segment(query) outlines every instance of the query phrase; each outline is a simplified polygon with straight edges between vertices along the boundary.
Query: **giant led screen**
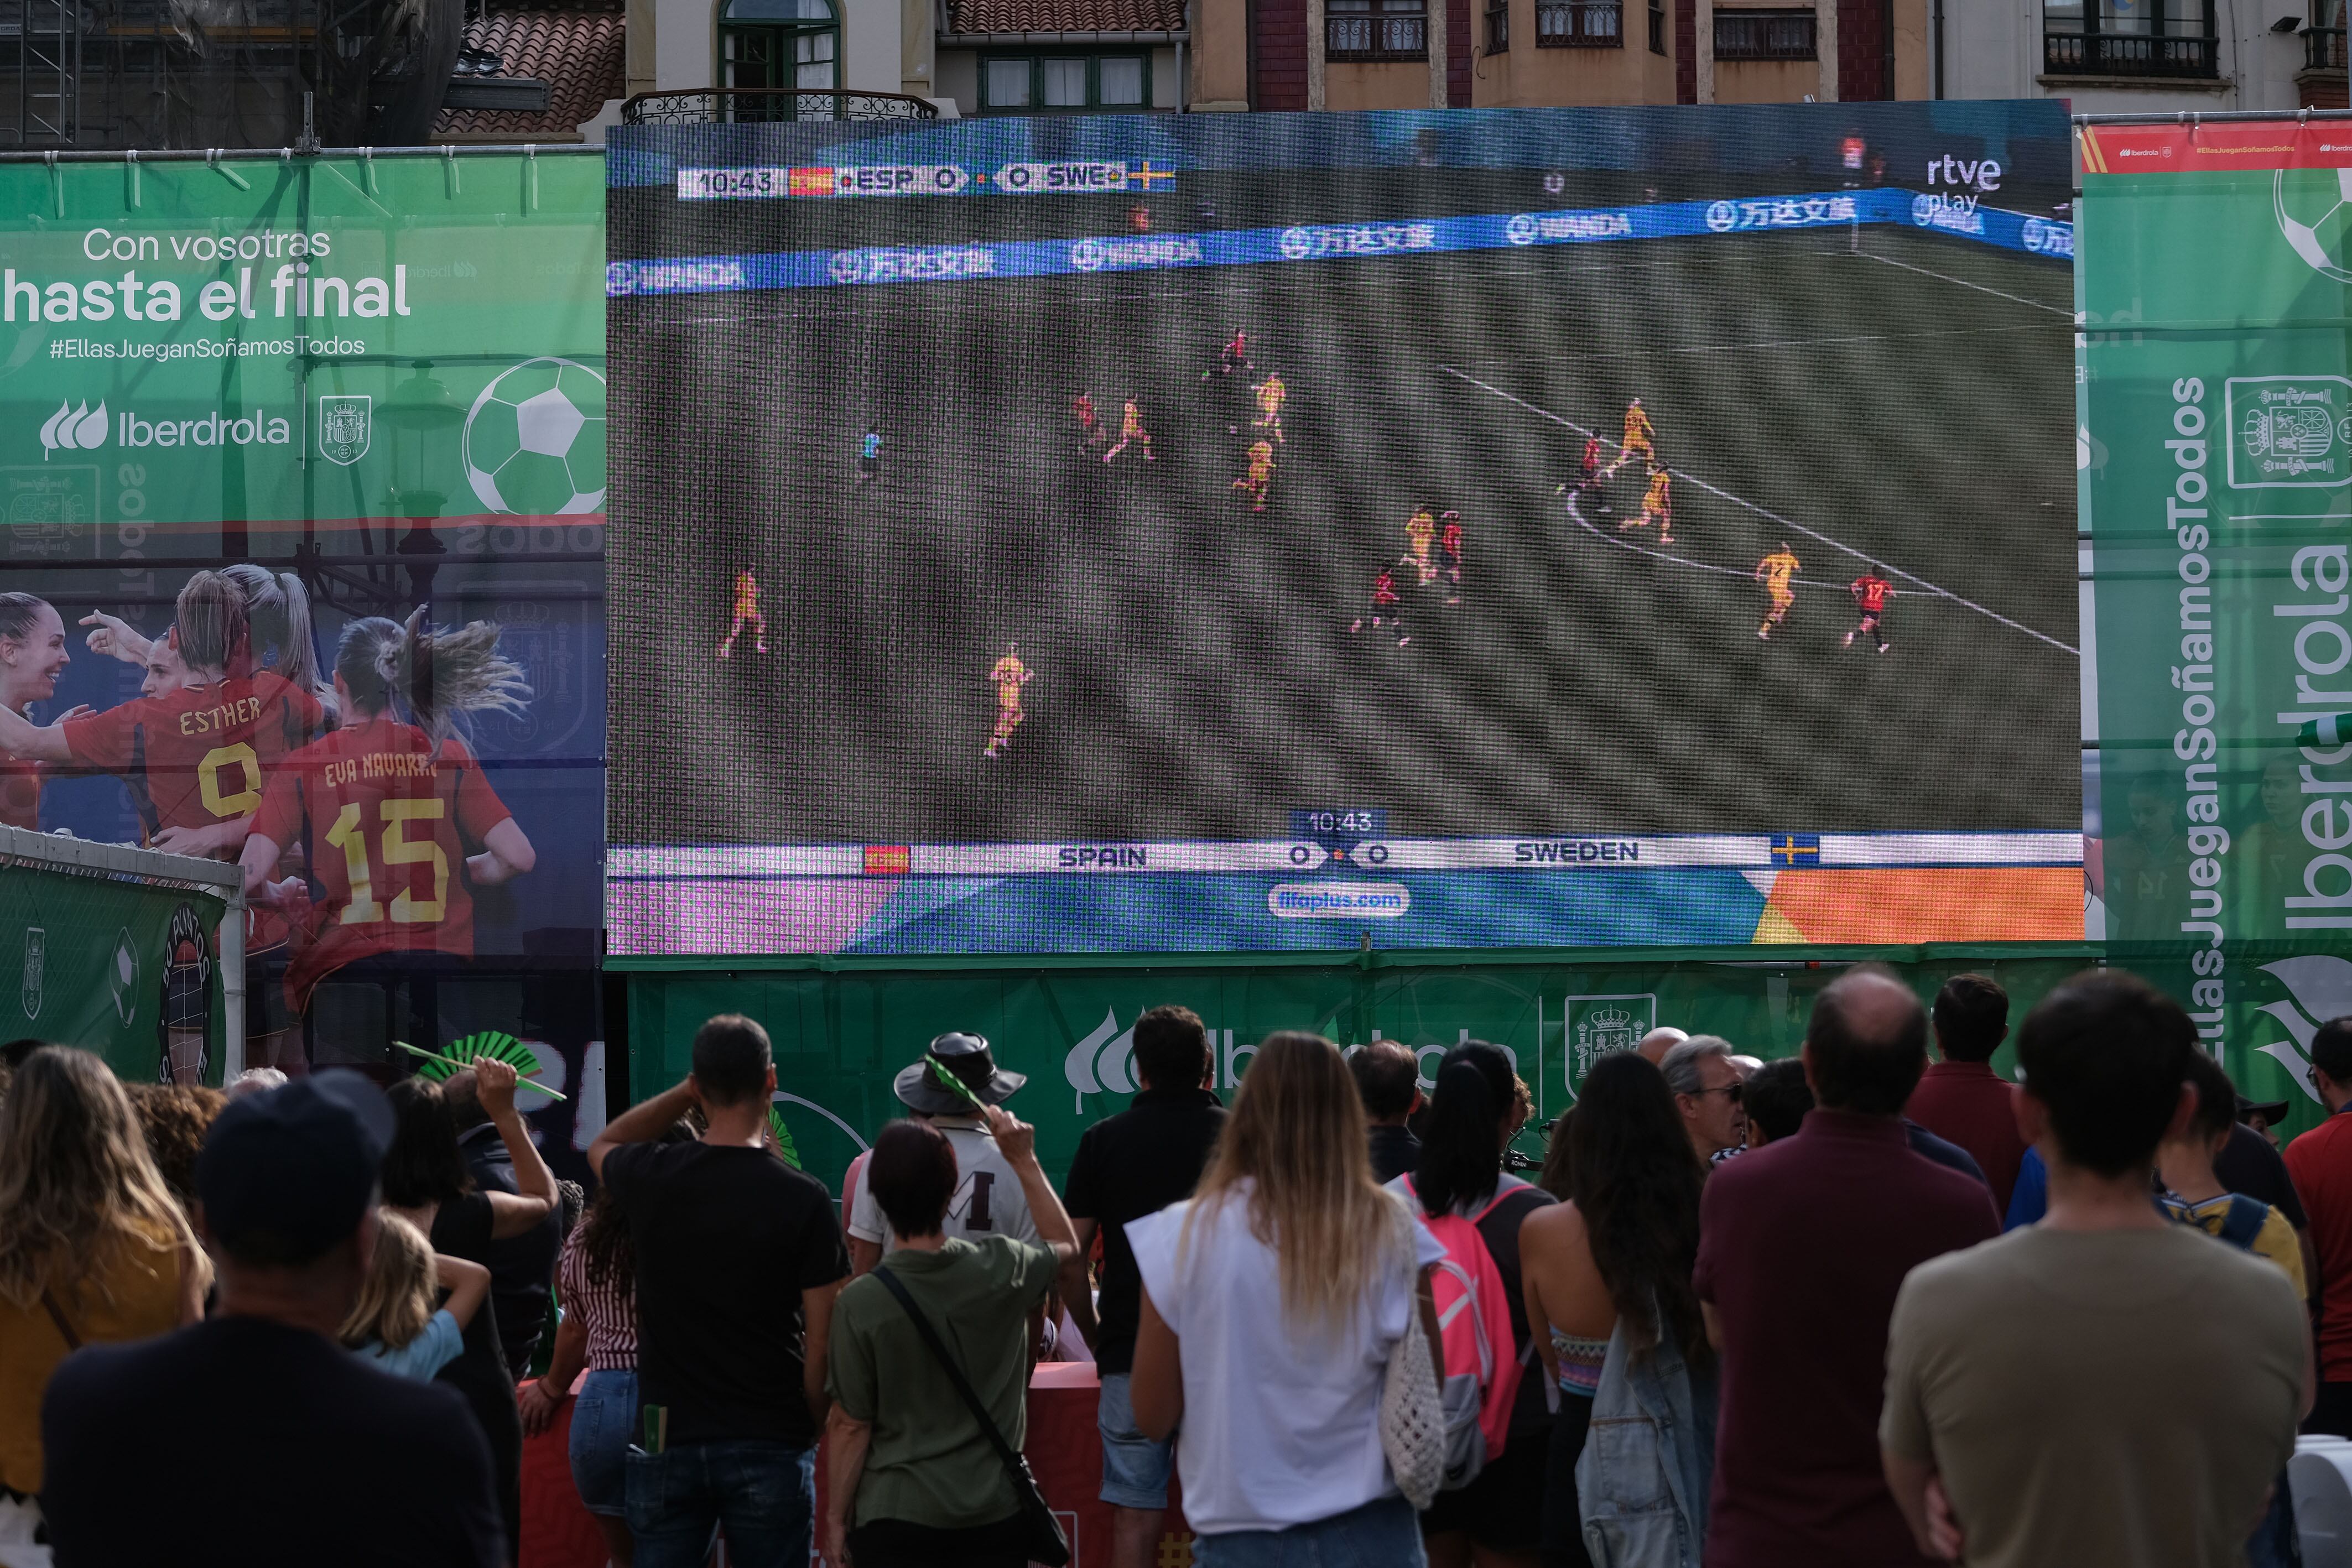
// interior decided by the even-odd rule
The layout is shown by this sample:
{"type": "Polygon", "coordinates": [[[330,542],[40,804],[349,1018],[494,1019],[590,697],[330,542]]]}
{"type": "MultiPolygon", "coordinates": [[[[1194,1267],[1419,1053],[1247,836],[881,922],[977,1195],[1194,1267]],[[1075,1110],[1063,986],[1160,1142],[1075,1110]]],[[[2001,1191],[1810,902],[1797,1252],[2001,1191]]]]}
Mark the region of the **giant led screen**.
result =
{"type": "Polygon", "coordinates": [[[2057,104],[1948,104],[1041,118],[617,130],[607,163],[613,481],[609,945],[615,954],[880,954],[1702,946],[2080,938],[2084,928],[2069,148],[2057,104]]]}

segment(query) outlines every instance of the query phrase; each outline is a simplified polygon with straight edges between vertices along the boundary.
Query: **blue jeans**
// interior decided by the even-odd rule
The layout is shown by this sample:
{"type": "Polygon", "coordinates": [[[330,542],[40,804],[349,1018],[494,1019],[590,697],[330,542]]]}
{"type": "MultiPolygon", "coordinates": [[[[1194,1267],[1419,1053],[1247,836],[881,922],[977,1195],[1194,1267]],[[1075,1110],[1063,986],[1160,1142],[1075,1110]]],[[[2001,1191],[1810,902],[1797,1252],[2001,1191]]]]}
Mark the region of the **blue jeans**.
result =
{"type": "Polygon", "coordinates": [[[1105,1373],[1099,1378],[1098,1427],[1104,1456],[1100,1500],[1113,1506],[1145,1511],[1162,1511],[1168,1506],[1168,1488],[1175,1446],[1173,1437],[1157,1441],[1144,1437],[1136,1427],[1130,1398],[1131,1375],[1105,1373]]]}
{"type": "Polygon", "coordinates": [[[1195,1537],[1194,1549],[1197,1568],[1425,1568],[1426,1561],[1416,1512],[1401,1496],[1373,1501],[1337,1516],[1280,1531],[1241,1531],[1195,1537]]]}
{"type": "Polygon", "coordinates": [[[814,1451],[770,1440],[738,1439],[678,1445],[655,1456],[633,1449],[626,1458],[626,1519],[635,1541],[636,1568],[699,1568],[708,1556],[714,1530],[724,1530],[731,1568],[807,1568],[814,1539],[814,1451]]]}
{"type": "Polygon", "coordinates": [[[635,1370],[590,1371],[574,1401],[568,1448],[571,1468],[580,1499],[590,1513],[614,1517],[625,1517],[625,1460],[635,1437],[638,1406],[637,1378],[635,1370]]]}

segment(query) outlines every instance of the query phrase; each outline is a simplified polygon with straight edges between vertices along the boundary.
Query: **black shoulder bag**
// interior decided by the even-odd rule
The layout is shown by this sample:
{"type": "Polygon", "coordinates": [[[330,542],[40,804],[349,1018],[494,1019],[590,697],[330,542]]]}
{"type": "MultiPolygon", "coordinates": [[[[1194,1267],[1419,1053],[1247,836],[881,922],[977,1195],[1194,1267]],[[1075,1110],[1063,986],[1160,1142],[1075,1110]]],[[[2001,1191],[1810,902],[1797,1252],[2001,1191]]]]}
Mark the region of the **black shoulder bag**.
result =
{"type": "Polygon", "coordinates": [[[896,1298],[991,1444],[1012,1483],[1026,1536],[1024,1548],[1030,1561],[1045,1568],[1066,1568],[1072,1559],[1067,1538],[1040,1490],[1025,1458],[1010,1446],[924,1313],[887,1267],[877,1267],[871,1271],[896,1298]]]}

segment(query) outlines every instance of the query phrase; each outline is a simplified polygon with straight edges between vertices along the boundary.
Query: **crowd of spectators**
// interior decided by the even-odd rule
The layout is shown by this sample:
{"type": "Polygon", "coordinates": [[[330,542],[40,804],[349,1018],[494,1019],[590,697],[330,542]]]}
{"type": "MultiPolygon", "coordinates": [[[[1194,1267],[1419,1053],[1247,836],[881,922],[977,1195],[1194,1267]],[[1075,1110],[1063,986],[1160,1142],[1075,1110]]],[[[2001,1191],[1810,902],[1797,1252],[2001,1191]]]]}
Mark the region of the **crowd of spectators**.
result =
{"type": "Polygon", "coordinates": [[[0,1564],[446,1564],[490,1568],[518,1561],[522,1440],[568,1415],[572,1477],[613,1564],[695,1568],[722,1536],[730,1565],[1010,1568],[1055,1558],[1060,1531],[1022,1458],[1031,1370],[1045,1357],[1093,1360],[1112,1568],[1160,1568],[1175,1479],[1198,1563],[1218,1568],[1345,1563],[1366,1568],[1753,1568],[1811,1563],[2263,1568],[2299,1561],[2285,1469],[2298,1429],[2352,1437],[2352,1313],[2316,1314],[2352,1284],[2352,1019],[2313,1035],[2310,1083],[2332,1114],[2280,1152],[2176,1003],[2121,971],[2086,972],[2048,994],[2014,1031],[2014,1082],[1991,1065],[2011,1034],[2007,995],[1985,976],[1956,976],[1927,1008],[1892,971],[1859,964],[1819,991],[1797,1056],[1760,1064],[1723,1038],[1664,1029],[1591,1065],[1529,1181],[1530,1098],[1508,1051],[1471,1039],[1444,1050],[1271,1034],[1225,1105],[1202,1020],[1183,1007],[1152,1008],[1132,1031],[1137,1094],[1082,1136],[1058,1193],[1009,1103],[1024,1085],[976,1032],[940,1035],[891,1083],[900,1107],[836,1196],[782,1157],[768,1121],[777,1067],[760,1023],[722,1014],[696,1033],[688,1076],[611,1120],[587,1147],[593,1201],[557,1180],[516,1106],[517,1073],[497,1061],[383,1089],[348,1071],[209,1088],[124,1086],[89,1052],[21,1041],[0,1087],[0,1564]]]}

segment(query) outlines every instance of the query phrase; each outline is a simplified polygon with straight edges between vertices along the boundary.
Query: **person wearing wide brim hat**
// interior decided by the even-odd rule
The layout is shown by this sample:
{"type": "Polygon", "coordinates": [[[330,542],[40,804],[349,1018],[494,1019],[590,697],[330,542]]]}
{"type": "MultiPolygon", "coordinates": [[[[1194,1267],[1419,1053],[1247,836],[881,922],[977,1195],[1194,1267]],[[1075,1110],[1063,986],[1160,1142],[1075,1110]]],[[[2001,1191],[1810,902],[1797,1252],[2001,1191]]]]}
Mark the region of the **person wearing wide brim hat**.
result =
{"type": "Polygon", "coordinates": [[[910,1111],[924,1116],[974,1113],[970,1100],[940,1079],[942,1066],[983,1105],[1001,1104],[1025,1085],[1027,1075],[997,1067],[988,1040],[973,1032],[951,1031],[939,1036],[929,1044],[924,1059],[902,1070],[896,1077],[893,1092],[910,1111]]]}
{"type": "MultiPolygon", "coordinates": [[[[893,1091],[911,1115],[929,1122],[945,1134],[956,1156],[959,1181],[942,1226],[949,1238],[977,1240],[999,1235],[1034,1242],[1039,1237],[1017,1172],[1000,1151],[973,1099],[987,1106],[1000,1105],[1025,1085],[1027,1075],[997,1067],[988,1040],[973,1031],[950,1031],[930,1041],[923,1059],[897,1073],[893,1091]],[[971,1094],[969,1100],[940,1076],[943,1070],[971,1094]]],[[[896,1245],[888,1223],[867,1186],[860,1182],[845,1223],[853,1275],[866,1272],[896,1245]]]]}

